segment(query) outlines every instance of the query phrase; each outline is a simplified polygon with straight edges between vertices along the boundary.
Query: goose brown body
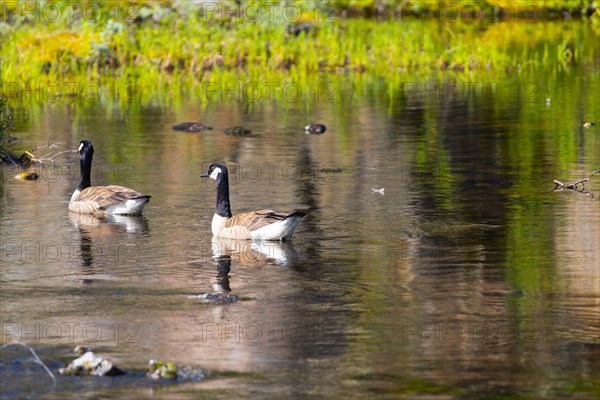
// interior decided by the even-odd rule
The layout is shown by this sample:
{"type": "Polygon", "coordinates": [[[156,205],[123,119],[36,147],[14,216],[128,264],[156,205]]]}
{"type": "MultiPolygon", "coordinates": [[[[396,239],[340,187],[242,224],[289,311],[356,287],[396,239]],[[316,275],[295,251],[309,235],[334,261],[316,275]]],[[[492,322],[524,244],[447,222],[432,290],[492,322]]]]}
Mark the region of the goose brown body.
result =
{"type": "Polygon", "coordinates": [[[119,212],[114,212],[121,206],[125,206],[128,201],[132,201],[132,209],[124,214],[137,214],[141,213],[143,209],[143,205],[149,201],[150,196],[147,196],[142,193],[126,187],[115,185],[107,186],[95,186],[89,187],[78,193],[76,191],[69,204],[69,210],[74,212],[81,213],[98,215],[113,214],[119,214],[119,212]],[[137,204],[139,207],[133,207],[137,204]],[[142,206],[140,210],[136,209],[142,206]]]}
{"type": "Polygon", "coordinates": [[[261,210],[246,213],[237,214],[228,219],[225,225],[226,228],[237,226],[246,227],[249,231],[253,231],[268,225],[284,220],[288,216],[271,210],[261,210]]]}

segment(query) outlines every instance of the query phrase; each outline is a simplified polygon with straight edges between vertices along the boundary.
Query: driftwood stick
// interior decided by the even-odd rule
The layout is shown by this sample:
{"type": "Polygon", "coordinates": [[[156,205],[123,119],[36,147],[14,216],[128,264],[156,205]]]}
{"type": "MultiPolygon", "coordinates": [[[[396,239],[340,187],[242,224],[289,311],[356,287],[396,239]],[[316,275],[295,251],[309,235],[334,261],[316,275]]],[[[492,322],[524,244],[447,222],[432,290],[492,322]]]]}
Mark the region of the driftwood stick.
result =
{"type": "Polygon", "coordinates": [[[564,187],[571,189],[576,189],[577,185],[582,184],[590,180],[591,177],[596,173],[600,172],[600,170],[595,170],[597,171],[592,172],[590,176],[588,178],[582,179],[568,184],[564,187]]]}
{"type": "Polygon", "coordinates": [[[555,189],[557,188],[564,189],[570,189],[575,190],[579,184],[583,184],[584,188],[585,187],[584,183],[589,181],[595,173],[600,173],[600,170],[595,170],[590,174],[588,178],[585,178],[571,183],[565,184],[558,180],[554,180],[552,181],[556,184],[555,189]]]}
{"type": "Polygon", "coordinates": [[[596,173],[600,173],[600,170],[595,170],[590,174],[588,178],[586,178],[573,182],[566,184],[558,180],[554,179],[555,186],[554,191],[557,192],[565,190],[570,190],[576,192],[595,198],[595,195],[587,190],[585,186],[585,182],[588,182],[596,173]],[[583,188],[579,189],[577,186],[581,184],[583,188]]]}

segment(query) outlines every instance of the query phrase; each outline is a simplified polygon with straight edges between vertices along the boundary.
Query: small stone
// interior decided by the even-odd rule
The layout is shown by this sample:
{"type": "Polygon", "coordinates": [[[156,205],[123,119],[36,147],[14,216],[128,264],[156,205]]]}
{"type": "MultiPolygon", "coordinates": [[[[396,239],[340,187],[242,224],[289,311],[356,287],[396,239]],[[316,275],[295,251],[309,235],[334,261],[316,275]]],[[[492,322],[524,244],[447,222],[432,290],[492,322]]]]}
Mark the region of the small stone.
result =
{"type": "Polygon", "coordinates": [[[311,124],[305,126],[305,132],[308,134],[323,134],[326,130],[326,126],[322,124],[311,124]]]}
{"type": "Polygon", "coordinates": [[[252,131],[248,129],[241,126],[236,126],[234,127],[228,128],[224,130],[224,133],[228,135],[239,136],[247,136],[251,135],[252,131]]]}
{"type": "Polygon", "coordinates": [[[213,128],[209,126],[203,124],[199,122],[181,122],[183,123],[176,124],[172,126],[172,129],[176,131],[193,132],[198,132],[206,130],[212,130],[213,128]]]}

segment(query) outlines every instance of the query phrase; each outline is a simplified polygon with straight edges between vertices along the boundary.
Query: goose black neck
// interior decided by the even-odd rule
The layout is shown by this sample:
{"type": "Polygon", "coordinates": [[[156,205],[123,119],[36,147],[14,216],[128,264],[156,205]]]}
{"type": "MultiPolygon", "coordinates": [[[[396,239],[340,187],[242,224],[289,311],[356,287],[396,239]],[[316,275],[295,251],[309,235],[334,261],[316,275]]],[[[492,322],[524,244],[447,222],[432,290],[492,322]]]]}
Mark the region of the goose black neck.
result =
{"type": "Polygon", "coordinates": [[[87,188],[91,186],[91,168],[93,153],[93,151],[88,151],[90,152],[83,153],[80,158],[80,171],[81,169],[80,182],[78,188],[79,191],[82,191],[87,188]]]}
{"type": "Polygon", "coordinates": [[[230,208],[229,193],[228,175],[226,170],[219,174],[217,181],[217,193],[216,214],[222,217],[230,218],[232,215],[230,208]]]}

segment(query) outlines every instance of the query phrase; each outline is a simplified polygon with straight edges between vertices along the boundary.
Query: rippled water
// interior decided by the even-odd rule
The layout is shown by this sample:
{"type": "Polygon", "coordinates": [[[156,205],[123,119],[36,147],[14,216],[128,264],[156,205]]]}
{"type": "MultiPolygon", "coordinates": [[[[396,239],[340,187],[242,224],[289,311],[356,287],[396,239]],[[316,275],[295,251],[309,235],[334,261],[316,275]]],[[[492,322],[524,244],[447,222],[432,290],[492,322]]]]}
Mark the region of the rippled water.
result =
{"type": "Polygon", "coordinates": [[[581,118],[598,118],[598,104],[572,103],[576,89],[528,105],[485,101],[437,102],[382,92],[374,81],[358,95],[340,78],[341,102],[312,104],[279,102],[254,105],[211,103],[202,110],[193,98],[174,104],[159,101],[132,105],[98,104],[60,104],[15,108],[16,132],[22,149],[57,141],[64,148],[77,148],[80,139],[87,138],[95,145],[93,184],[118,183],[152,195],[143,217],[120,217],[105,221],[68,213],[67,204],[78,178],[77,154],[60,156],[54,165],[37,169],[42,178],[35,182],[17,182],[14,168],[4,165],[0,197],[2,343],[18,338],[34,348],[54,371],[74,357],[70,350],[78,344],[86,344],[131,373],[121,378],[88,379],[59,376],[56,387],[23,347],[2,348],[2,396],[117,398],[157,395],[176,398],[285,397],[404,398],[589,398],[598,393],[600,284],[599,276],[600,184],[594,178],[587,188],[595,197],[570,191],[554,192],[552,180],[576,181],[599,167],[600,133],[579,128],[581,118]],[[215,203],[215,183],[198,177],[215,160],[229,165],[233,213],[268,207],[283,212],[304,208],[309,212],[290,243],[254,244],[213,239],[209,229],[215,203]],[[150,359],[165,360],[206,370],[208,379],[174,385],[150,384],[142,375],[150,359]],[[194,134],[172,132],[171,124],[198,118],[216,129],[194,134]],[[255,132],[250,138],[225,136],[220,129],[241,124],[255,132]],[[327,124],[328,131],[322,136],[304,135],[302,127],[313,120],[327,124]],[[238,302],[208,302],[196,296],[215,292],[237,296],[238,302]],[[384,195],[371,190],[385,188],[384,195]]]}

